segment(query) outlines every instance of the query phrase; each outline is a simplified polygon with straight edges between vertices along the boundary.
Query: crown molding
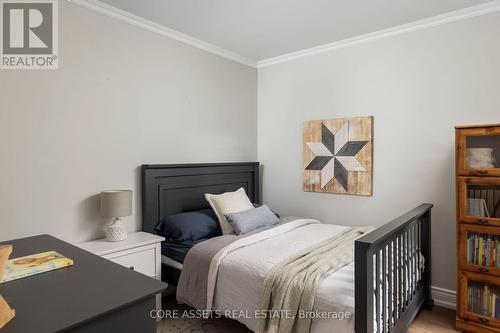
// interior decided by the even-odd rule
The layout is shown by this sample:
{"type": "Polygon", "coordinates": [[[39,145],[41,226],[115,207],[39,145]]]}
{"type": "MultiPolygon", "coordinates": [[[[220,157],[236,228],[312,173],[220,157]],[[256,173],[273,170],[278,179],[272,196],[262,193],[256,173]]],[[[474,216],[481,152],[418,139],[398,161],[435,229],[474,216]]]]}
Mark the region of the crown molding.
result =
{"type": "Polygon", "coordinates": [[[143,18],[97,0],[65,0],[71,3],[113,18],[121,20],[128,23],[173,39],[197,48],[217,55],[253,68],[257,68],[257,62],[253,60],[203,41],[143,18]]]}
{"type": "Polygon", "coordinates": [[[480,5],[470,7],[450,12],[436,16],[397,26],[327,44],[258,61],[253,60],[206,42],[130,13],[97,0],[65,0],[71,3],[94,11],[112,18],[118,19],[149,31],[154,32],[192,46],[253,68],[260,68],[330,51],[337,49],[401,34],[433,27],[500,11],[500,0],[496,0],[480,5]]]}
{"type": "Polygon", "coordinates": [[[313,55],[330,51],[341,48],[379,39],[433,27],[470,18],[488,14],[500,11],[500,0],[495,0],[487,3],[458,10],[432,17],[401,25],[354,37],[323,45],[262,60],[257,62],[257,67],[260,68],[277,64],[313,55]]]}

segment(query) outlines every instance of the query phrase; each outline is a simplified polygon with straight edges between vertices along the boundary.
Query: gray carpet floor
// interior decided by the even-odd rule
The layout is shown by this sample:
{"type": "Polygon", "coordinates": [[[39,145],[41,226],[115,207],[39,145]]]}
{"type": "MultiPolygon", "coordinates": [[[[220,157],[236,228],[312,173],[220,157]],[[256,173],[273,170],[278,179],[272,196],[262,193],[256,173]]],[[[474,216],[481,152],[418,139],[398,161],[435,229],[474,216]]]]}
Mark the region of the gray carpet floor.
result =
{"type": "Polygon", "coordinates": [[[191,308],[177,303],[174,296],[168,296],[163,299],[163,310],[177,310],[179,315],[174,318],[166,318],[157,323],[157,333],[228,333],[226,332],[235,333],[250,333],[252,332],[243,325],[233,320],[223,318],[211,319],[183,318],[182,315],[188,313],[183,311],[188,311],[192,310],[191,308]]]}

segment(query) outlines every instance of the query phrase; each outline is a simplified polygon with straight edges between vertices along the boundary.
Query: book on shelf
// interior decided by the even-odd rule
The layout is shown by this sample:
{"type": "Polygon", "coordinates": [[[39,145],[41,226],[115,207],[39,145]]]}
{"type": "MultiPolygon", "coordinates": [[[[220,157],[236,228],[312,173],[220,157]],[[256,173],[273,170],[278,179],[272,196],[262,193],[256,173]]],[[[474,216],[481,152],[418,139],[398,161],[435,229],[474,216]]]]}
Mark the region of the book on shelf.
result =
{"type": "Polygon", "coordinates": [[[495,297],[494,301],[495,307],[495,312],[494,310],[495,316],[495,318],[500,318],[500,297],[496,296],[495,297]]]}
{"type": "Polygon", "coordinates": [[[5,273],[0,283],[6,282],[26,277],[46,272],[73,265],[73,260],[65,257],[62,255],[54,251],[45,252],[12,259],[7,261],[5,273]]]}
{"type": "Polygon", "coordinates": [[[485,199],[479,198],[469,198],[468,200],[467,211],[467,215],[471,216],[484,217],[490,217],[490,215],[487,204],[485,199]]]}
{"type": "Polygon", "coordinates": [[[490,317],[496,318],[500,318],[500,289],[484,284],[479,284],[473,283],[469,285],[467,294],[468,300],[469,311],[475,313],[490,317]]]}
{"type": "Polygon", "coordinates": [[[500,235],[495,235],[489,234],[468,232],[467,237],[467,263],[472,264],[500,268],[500,235]]]}

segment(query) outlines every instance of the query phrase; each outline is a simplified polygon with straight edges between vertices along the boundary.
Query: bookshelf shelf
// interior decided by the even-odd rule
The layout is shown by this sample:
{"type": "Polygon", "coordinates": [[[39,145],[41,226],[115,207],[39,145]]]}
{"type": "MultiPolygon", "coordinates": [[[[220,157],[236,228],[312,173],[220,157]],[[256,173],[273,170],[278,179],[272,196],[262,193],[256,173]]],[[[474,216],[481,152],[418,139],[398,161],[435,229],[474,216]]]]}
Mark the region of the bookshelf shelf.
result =
{"type": "Polygon", "coordinates": [[[500,287],[481,282],[468,281],[468,312],[486,317],[493,318],[498,320],[500,317],[500,287]]]}
{"type": "Polygon", "coordinates": [[[484,225],[500,226],[500,177],[465,177],[459,176],[457,179],[458,203],[458,217],[459,221],[484,225]]]}
{"type": "Polygon", "coordinates": [[[486,125],[483,127],[467,127],[456,128],[456,149],[457,155],[456,163],[457,175],[470,176],[500,176],[500,158],[499,154],[500,144],[500,125],[486,125]]]}
{"type": "Polygon", "coordinates": [[[500,276],[500,228],[492,227],[485,227],[477,225],[460,224],[458,236],[459,246],[458,264],[460,269],[472,272],[487,273],[493,275],[500,276]]]}
{"type": "Polygon", "coordinates": [[[486,125],[482,126],[464,126],[456,128],[456,169],[457,213],[457,257],[458,277],[457,310],[456,327],[458,331],[480,333],[495,332],[500,333],[500,125],[486,125]]]}
{"type": "Polygon", "coordinates": [[[459,272],[460,288],[460,295],[465,294],[467,302],[461,303],[459,311],[460,317],[468,321],[477,323],[483,325],[488,325],[494,328],[500,329],[500,309],[496,307],[500,305],[500,287],[498,278],[481,274],[466,272],[459,272]]]}

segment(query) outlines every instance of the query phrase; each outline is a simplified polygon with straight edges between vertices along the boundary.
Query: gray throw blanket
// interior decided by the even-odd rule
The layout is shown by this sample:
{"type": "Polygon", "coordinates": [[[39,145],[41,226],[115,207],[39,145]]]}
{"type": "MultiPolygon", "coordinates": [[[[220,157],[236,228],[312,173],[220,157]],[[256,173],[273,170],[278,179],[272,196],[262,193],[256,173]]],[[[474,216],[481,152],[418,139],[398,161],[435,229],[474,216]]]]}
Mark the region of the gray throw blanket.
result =
{"type": "Polygon", "coordinates": [[[264,282],[261,309],[281,311],[286,311],[293,316],[272,316],[261,321],[261,332],[276,333],[310,333],[312,318],[298,318],[299,311],[309,312],[313,310],[315,292],[321,281],[327,276],[353,261],[354,251],[354,240],[373,229],[372,227],[357,227],[349,229],[344,232],[311,247],[298,252],[275,266],[267,275],[264,282]]]}

